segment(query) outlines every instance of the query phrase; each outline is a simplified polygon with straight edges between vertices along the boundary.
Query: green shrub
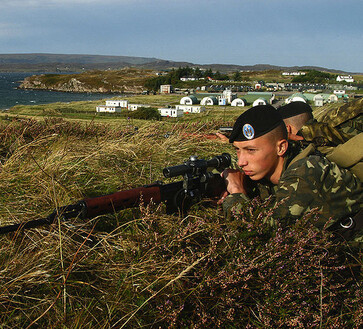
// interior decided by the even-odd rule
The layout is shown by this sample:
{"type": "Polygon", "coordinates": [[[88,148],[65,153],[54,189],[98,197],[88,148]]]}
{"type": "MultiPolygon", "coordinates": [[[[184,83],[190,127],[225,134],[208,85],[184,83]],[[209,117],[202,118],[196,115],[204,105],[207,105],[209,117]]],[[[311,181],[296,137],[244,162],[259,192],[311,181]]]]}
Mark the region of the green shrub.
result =
{"type": "Polygon", "coordinates": [[[128,117],[136,119],[151,120],[161,120],[161,116],[159,112],[156,108],[148,107],[141,107],[134,111],[128,112],[128,117]]]}

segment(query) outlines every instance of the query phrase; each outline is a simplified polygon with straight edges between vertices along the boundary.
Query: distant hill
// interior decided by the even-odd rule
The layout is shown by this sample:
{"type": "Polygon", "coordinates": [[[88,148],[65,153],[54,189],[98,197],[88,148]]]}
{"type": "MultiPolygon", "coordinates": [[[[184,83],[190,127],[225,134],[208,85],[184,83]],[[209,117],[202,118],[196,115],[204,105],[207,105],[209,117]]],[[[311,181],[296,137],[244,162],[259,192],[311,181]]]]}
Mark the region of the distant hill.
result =
{"type": "Polygon", "coordinates": [[[0,64],[46,64],[53,63],[86,64],[114,63],[142,64],[157,61],[157,59],[153,58],[123,56],[90,55],[68,54],[53,54],[35,53],[33,54],[0,54],[0,64]]]}
{"type": "Polygon", "coordinates": [[[277,66],[266,64],[247,65],[221,64],[198,64],[187,62],[179,62],[160,59],[143,57],[121,56],[91,55],[67,54],[56,54],[34,53],[32,54],[0,54],[0,72],[17,72],[21,71],[36,72],[80,72],[86,70],[93,70],[120,69],[131,66],[141,68],[157,70],[169,70],[173,68],[184,67],[199,67],[203,69],[210,69],[224,73],[239,71],[250,71],[283,70],[290,71],[297,70],[305,70],[312,69],[334,73],[348,74],[353,72],[347,72],[339,70],[313,66],[297,66],[291,67],[277,66]]]}
{"type": "Polygon", "coordinates": [[[38,72],[64,72],[78,72],[86,70],[91,70],[98,69],[102,70],[109,69],[120,69],[129,66],[137,66],[159,60],[154,58],[122,56],[106,56],[102,55],[54,54],[35,53],[33,54],[0,54],[0,71],[5,72],[27,71],[38,72]]]}

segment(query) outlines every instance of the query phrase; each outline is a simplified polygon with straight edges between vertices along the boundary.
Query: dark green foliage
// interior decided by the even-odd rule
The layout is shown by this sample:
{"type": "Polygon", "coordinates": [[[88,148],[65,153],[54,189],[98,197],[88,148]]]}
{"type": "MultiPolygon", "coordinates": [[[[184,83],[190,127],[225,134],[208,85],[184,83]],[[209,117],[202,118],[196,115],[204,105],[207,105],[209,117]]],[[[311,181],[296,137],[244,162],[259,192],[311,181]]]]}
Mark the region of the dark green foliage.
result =
{"type": "Polygon", "coordinates": [[[293,83],[326,83],[330,82],[334,83],[335,81],[336,75],[331,74],[326,72],[323,72],[315,70],[308,70],[305,75],[295,76],[292,80],[293,83]]]}
{"type": "Polygon", "coordinates": [[[228,80],[229,78],[229,76],[225,74],[222,74],[218,71],[216,71],[216,72],[213,76],[214,79],[217,80],[228,80]]]}
{"type": "Polygon", "coordinates": [[[136,119],[151,120],[161,120],[161,116],[159,112],[156,108],[148,107],[141,107],[136,110],[137,111],[132,111],[127,113],[128,117],[136,119]]]}
{"type": "MultiPolygon", "coordinates": [[[[211,69],[208,69],[203,72],[198,68],[185,67],[179,68],[177,69],[173,69],[166,75],[152,78],[148,79],[145,83],[145,87],[151,90],[158,91],[161,85],[166,84],[171,84],[175,87],[185,87],[186,83],[183,82],[179,79],[183,77],[198,78],[212,78],[218,80],[228,80],[229,78],[227,74],[222,74],[218,71],[213,73],[211,69]]],[[[195,81],[191,81],[186,85],[193,85],[193,87],[202,83],[198,83],[195,81]]]]}
{"type": "Polygon", "coordinates": [[[233,74],[232,79],[235,81],[240,81],[242,78],[242,76],[240,72],[238,71],[237,71],[233,74]]]}

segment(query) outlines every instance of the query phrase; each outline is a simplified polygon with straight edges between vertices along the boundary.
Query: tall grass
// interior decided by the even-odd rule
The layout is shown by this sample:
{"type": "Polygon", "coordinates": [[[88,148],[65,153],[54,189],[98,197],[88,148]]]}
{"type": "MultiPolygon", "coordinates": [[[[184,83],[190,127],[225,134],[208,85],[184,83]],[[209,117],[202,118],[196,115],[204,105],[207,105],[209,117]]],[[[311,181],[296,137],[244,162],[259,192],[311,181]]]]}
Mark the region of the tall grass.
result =
{"type": "MultiPolygon", "coordinates": [[[[314,225],[317,215],[313,212],[288,228],[279,227],[273,230],[266,224],[270,215],[265,204],[255,200],[247,210],[226,221],[218,208],[205,208],[203,204],[195,205],[186,217],[166,215],[164,205],[146,205],[85,221],[78,219],[57,222],[49,226],[0,236],[0,323],[2,328],[232,328],[357,328],[363,325],[363,299],[360,272],[362,255],[341,241],[335,241],[328,231],[316,231],[314,225]]],[[[55,207],[72,203],[83,198],[147,184],[162,178],[162,169],[167,166],[179,164],[193,154],[208,158],[226,151],[232,152],[229,146],[202,136],[221,122],[175,124],[151,123],[135,131],[132,126],[85,124],[52,118],[41,121],[29,120],[0,121],[1,168],[0,175],[0,225],[47,216],[55,207]]]]}

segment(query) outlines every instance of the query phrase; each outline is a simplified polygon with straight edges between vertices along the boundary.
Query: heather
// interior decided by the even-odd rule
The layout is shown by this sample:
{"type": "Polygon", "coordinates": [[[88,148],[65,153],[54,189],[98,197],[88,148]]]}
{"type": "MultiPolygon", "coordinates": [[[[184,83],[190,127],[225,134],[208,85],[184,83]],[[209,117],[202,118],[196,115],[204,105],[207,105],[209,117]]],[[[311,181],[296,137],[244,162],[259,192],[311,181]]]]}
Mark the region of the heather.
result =
{"type": "MultiPolygon", "coordinates": [[[[272,229],[268,224],[271,215],[266,203],[255,199],[248,208],[227,220],[218,207],[208,207],[203,203],[197,204],[185,216],[165,215],[165,205],[151,204],[83,221],[77,218],[30,230],[0,236],[0,322],[2,328],[244,328],[360,328],[363,324],[363,297],[361,285],[361,252],[357,247],[338,240],[327,230],[316,230],[314,224],[318,217],[314,211],[287,227],[280,225],[272,229]]],[[[167,166],[179,164],[194,153],[206,159],[223,152],[233,152],[230,146],[204,137],[222,122],[211,119],[207,122],[149,122],[136,129],[129,123],[109,125],[47,117],[41,120],[19,119],[0,120],[0,189],[0,225],[45,217],[56,207],[89,197],[143,185],[162,179],[162,169],[167,166]]]]}

